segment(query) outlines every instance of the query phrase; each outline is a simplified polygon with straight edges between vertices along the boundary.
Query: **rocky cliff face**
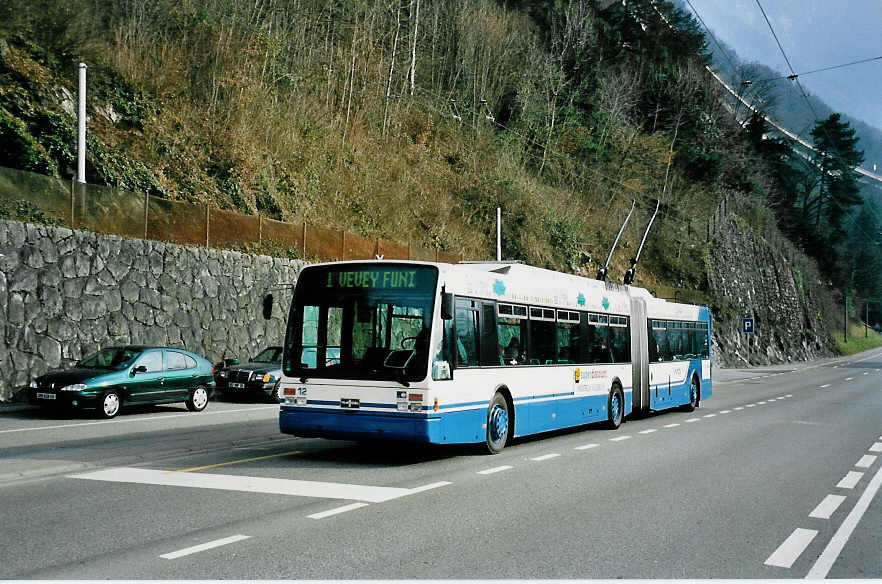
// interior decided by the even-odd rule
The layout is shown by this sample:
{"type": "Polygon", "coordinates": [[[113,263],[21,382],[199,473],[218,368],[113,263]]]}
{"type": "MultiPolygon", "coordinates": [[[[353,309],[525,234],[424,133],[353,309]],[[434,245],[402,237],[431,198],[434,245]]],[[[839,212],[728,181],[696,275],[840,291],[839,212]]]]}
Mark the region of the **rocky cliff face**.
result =
{"type": "Polygon", "coordinates": [[[722,366],[745,366],[749,362],[754,365],[806,360],[834,355],[834,342],[821,319],[821,310],[818,289],[820,285],[815,269],[782,238],[760,236],[739,223],[733,215],[720,222],[711,242],[709,279],[715,319],[715,363],[722,366]],[[753,316],[755,332],[751,336],[748,348],[748,335],[741,332],[741,318],[753,316]]]}
{"type": "Polygon", "coordinates": [[[274,289],[280,284],[293,284],[304,262],[113,236],[0,220],[0,391],[0,402],[12,399],[14,390],[26,385],[35,376],[80,357],[104,345],[135,343],[186,347],[216,362],[225,357],[248,358],[266,345],[283,343],[286,310],[280,307],[290,301],[291,291],[274,289]],[[273,318],[268,321],[262,318],[262,297],[271,289],[278,300],[273,318]]]}

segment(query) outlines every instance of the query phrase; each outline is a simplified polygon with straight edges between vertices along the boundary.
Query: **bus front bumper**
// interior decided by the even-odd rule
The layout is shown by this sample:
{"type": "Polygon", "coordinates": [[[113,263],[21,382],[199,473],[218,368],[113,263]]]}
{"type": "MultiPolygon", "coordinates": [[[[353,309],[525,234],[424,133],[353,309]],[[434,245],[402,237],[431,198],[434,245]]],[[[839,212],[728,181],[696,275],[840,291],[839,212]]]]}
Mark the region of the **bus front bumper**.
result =
{"type": "Polygon", "coordinates": [[[455,421],[451,419],[451,414],[421,414],[382,412],[301,407],[282,405],[280,409],[279,425],[281,432],[302,437],[318,437],[334,439],[355,440],[379,439],[444,444],[474,442],[482,438],[483,412],[475,412],[475,421],[461,419],[466,412],[461,412],[455,421]]]}

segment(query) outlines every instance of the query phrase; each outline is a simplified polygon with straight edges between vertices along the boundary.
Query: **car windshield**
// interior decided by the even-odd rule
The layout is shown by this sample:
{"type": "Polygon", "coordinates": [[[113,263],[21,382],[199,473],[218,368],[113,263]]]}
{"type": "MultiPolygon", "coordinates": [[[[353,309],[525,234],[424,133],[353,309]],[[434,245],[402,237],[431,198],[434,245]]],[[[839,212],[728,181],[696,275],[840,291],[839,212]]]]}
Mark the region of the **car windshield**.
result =
{"type": "Polygon", "coordinates": [[[282,347],[268,347],[261,352],[252,360],[253,362],[270,363],[280,363],[282,359],[282,347]]]}
{"type": "Polygon", "coordinates": [[[98,351],[89,355],[76,363],[76,367],[81,368],[103,369],[114,370],[123,369],[136,357],[142,352],[139,350],[127,347],[110,347],[98,351]]]}

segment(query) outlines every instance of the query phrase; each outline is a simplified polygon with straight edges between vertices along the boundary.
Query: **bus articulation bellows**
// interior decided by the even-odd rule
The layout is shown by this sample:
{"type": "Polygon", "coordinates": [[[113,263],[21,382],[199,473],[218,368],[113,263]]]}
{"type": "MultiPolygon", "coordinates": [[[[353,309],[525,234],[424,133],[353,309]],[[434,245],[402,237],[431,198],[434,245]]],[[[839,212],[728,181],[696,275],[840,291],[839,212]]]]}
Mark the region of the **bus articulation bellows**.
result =
{"type": "Polygon", "coordinates": [[[298,278],[288,317],[281,380],[280,431],[298,436],[343,439],[392,439],[440,444],[482,443],[490,453],[497,453],[514,437],[599,422],[615,430],[629,414],[680,407],[691,411],[711,394],[711,320],[708,308],[656,299],[643,288],[613,284],[515,263],[493,262],[441,263],[381,260],[325,263],[305,267],[298,278]]]}

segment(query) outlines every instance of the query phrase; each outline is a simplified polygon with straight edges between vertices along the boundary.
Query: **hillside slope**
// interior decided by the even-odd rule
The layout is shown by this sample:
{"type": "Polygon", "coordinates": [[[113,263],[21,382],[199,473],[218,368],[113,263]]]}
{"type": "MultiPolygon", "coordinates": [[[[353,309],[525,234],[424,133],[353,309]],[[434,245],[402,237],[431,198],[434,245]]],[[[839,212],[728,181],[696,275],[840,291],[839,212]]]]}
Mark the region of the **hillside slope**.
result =
{"type": "MultiPolygon", "coordinates": [[[[719,89],[704,73],[704,38],[689,18],[662,2],[678,32],[661,22],[648,2],[629,3],[636,12],[624,12],[618,5],[598,13],[591,2],[501,4],[418,0],[390,4],[366,0],[330,4],[316,1],[159,0],[155,2],[8,0],[0,10],[0,165],[69,178],[74,166],[74,94],[76,62],[89,64],[89,181],[179,200],[197,201],[228,209],[407,242],[477,258],[493,257],[496,207],[503,207],[503,257],[586,275],[595,274],[633,200],[638,208],[611,263],[610,280],[620,281],[658,199],[662,205],[641,260],[637,282],[663,295],[707,301],[721,320],[733,319],[735,302],[710,284],[716,267],[708,251],[709,223],[724,198],[740,199],[763,224],[746,222],[747,231],[770,228],[766,196],[773,182],[726,109],[719,89]]],[[[816,295],[830,296],[818,280],[806,283],[816,295]]]]}

